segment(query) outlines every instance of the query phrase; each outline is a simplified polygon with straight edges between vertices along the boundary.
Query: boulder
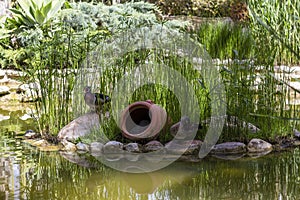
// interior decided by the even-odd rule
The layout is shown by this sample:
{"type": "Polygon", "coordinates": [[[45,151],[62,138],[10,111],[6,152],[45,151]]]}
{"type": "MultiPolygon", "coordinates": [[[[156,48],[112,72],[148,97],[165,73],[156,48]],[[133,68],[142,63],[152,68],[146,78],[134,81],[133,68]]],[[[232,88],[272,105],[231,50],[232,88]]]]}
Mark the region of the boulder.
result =
{"type": "Polygon", "coordinates": [[[293,144],[295,147],[299,147],[300,145],[300,140],[295,140],[293,143],[293,144]]]}
{"type": "Polygon", "coordinates": [[[121,153],[123,151],[123,147],[124,147],[123,143],[116,141],[110,141],[106,143],[103,147],[103,153],[121,153]]]}
{"type": "Polygon", "coordinates": [[[223,143],[215,145],[214,146],[211,151],[212,154],[241,154],[246,152],[247,150],[246,145],[244,143],[238,142],[227,142],[223,143]]]}
{"type": "Polygon", "coordinates": [[[21,93],[19,101],[20,100],[22,102],[32,102],[36,101],[41,97],[41,93],[39,84],[37,83],[29,83],[27,84],[23,84],[19,86],[18,91],[19,92],[21,93]]]}
{"type": "Polygon", "coordinates": [[[261,139],[253,139],[248,143],[247,148],[250,153],[255,153],[271,151],[272,149],[272,145],[269,143],[261,139]]]}
{"type": "Polygon", "coordinates": [[[198,154],[201,146],[202,145],[202,141],[198,140],[189,141],[179,140],[173,140],[169,142],[165,145],[166,150],[170,153],[188,155],[193,155],[198,154]]]}
{"type": "Polygon", "coordinates": [[[10,93],[9,90],[10,90],[9,87],[1,85],[0,86],[0,96],[2,96],[10,93]]]}
{"type": "Polygon", "coordinates": [[[124,148],[126,151],[136,153],[140,153],[141,151],[141,146],[137,143],[129,143],[125,145],[124,148]]]}
{"type": "Polygon", "coordinates": [[[25,139],[24,142],[32,145],[33,146],[37,147],[46,146],[50,144],[45,140],[43,139],[25,139]]]}
{"type": "Polygon", "coordinates": [[[32,139],[40,137],[40,134],[35,132],[32,130],[27,130],[25,133],[24,137],[27,139],[32,139]]]}
{"type": "Polygon", "coordinates": [[[10,119],[10,116],[7,116],[0,114],[0,122],[6,120],[10,119]]]}
{"type": "Polygon", "coordinates": [[[76,147],[78,151],[82,151],[87,152],[89,151],[89,146],[88,145],[81,142],[80,142],[76,144],[76,147]]]}
{"type": "Polygon", "coordinates": [[[80,137],[84,136],[90,133],[95,130],[98,130],[99,128],[99,118],[98,114],[94,112],[90,112],[75,119],[68,124],[60,130],[58,134],[58,138],[61,139],[75,140],[80,137]]]}
{"type": "Polygon", "coordinates": [[[102,153],[103,145],[103,143],[97,142],[92,142],[90,145],[90,152],[93,154],[97,155],[102,153]]]}
{"type": "Polygon", "coordinates": [[[294,136],[299,139],[300,139],[300,131],[299,131],[296,129],[294,129],[293,132],[294,132],[294,136]]]}
{"type": "Polygon", "coordinates": [[[144,151],[147,152],[151,152],[160,150],[164,148],[164,146],[158,141],[155,140],[151,141],[144,145],[144,151]]]}
{"type": "Polygon", "coordinates": [[[41,151],[59,151],[61,148],[61,146],[57,145],[53,145],[46,141],[47,140],[41,139],[27,139],[23,140],[23,142],[31,145],[36,147],[41,151]]]}
{"type": "Polygon", "coordinates": [[[23,83],[21,82],[13,79],[7,78],[9,79],[2,79],[0,80],[0,84],[3,85],[7,86],[9,88],[10,92],[14,92],[18,91],[19,86],[23,83]]]}
{"type": "Polygon", "coordinates": [[[181,120],[170,127],[170,134],[177,139],[184,139],[189,138],[197,132],[199,128],[199,124],[197,123],[192,123],[189,117],[188,116],[184,116],[180,118],[182,119],[181,120]]]}
{"type": "Polygon", "coordinates": [[[77,148],[75,144],[70,142],[66,140],[62,140],[61,143],[63,146],[62,150],[64,151],[68,151],[73,152],[77,150],[77,148]]]}

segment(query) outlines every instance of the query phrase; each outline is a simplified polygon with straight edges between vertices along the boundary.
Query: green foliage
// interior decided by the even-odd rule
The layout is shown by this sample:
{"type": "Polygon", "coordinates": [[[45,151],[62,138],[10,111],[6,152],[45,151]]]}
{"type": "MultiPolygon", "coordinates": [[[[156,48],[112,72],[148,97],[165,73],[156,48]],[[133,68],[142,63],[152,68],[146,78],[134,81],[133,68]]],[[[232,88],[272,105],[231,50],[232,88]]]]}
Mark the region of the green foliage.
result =
{"type": "MultiPolygon", "coordinates": [[[[136,28],[142,26],[150,26],[159,22],[156,18],[154,11],[156,7],[148,3],[142,2],[132,3],[118,4],[110,6],[105,5],[100,3],[96,5],[91,4],[82,2],[83,3],[70,3],[70,6],[75,10],[82,13],[82,15],[87,16],[88,18],[93,20],[93,27],[96,24],[112,32],[117,32],[131,28],[136,28]]],[[[78,25],[85,24],[90,24],[84,20],[87,18],[84,18],[79,22],[78,20],[78,25]]]]}
{"type": "Polygon", "coordinates": [[[26,63],[25,62],[25,61],[29,55],[29,51],[28,49],[20,48],[16,50],[10,49],[5,49],[0,46],[0,66],[2,66],[4,68],[16,68],[21,65],[26,63]]]}
{"type": "MultiPolygon", "coordinates": [[[[205,23],[200,25],[198,30],[193,32],[196,36],[198,41],[203,44],[212,57],[223,60],[214,60],[220,69],[226,89],[227,109],[228,116],[237,116],[240,120],[252,123],[260,128],[261,132],[256,134],[252,134],[244,127],[243,123],[237,123],[236,127],[228,127],[224,129],[219,141],[245,141],[256,136],[263,138],[270,138],[279,135],[289,135],[297,123],[298,115],[298,108],[288,104],[288,99],[295,95],[290,89],[288,85],[277,81],[279,80],[274,75],[274,63],[276,56],[278,42],[266,31],[252,24],[249,28],[238,24],[226,23],[205,23]],[[251,28],[255,28],[254,32],[251,28]]],[[[284,83],[288,80],[287,74],[282,73],[281,78],[284,83]]]]}
{"type": "Polygon", "coordinates": [[[29,67],[27,68],[21,68],[27,75],[26,80],[28,83],[33,82],[37,82],[40,87],[40,101],[36,102],[36,107],[38,123],[40,131],[44,130],[49,131],[52,133],[58,133],[58,131],[72,119],[72,115],[70,107],[71,96],[73,88],[76,73],[75,71],[79,66],[81,61],[85,56],[84,52],[78,52],[87,44],[83,43],[72,43],[66,41],[76,41],[76,35],[71,34],[68,30],[55,32],[51,40],[45,40],[41,43],[39,45],[31,46],[31,51],[36,53],[26,60],[29,67]]]}
{"type": "Polygon", "coordinates": [[[256,44],[258,51],[265,51],[266,46],[270,45],[274,49],[276,58],[274,61],[279,64],[288,63],[294,63],[299,64],[300,60],[300,49],[299,45],[300,41],[299,32],[300,20],[300,5],[299,1],[295,0],[281,1],[261,1],[248,0],[248,4],[250,9],[251,19],[252,17],[251,29],[253,33],[258,40],[256,44]]]}
{"type": "Polygon", "coordinates": [[[241,25],[230,22],[218,22],[216,23],[204,23],[200,25],[198,29],[193,32],[196,36],[197,40],[202,44],[203,44],[206,49],[212,58],[217,58],[221,59],[234,58],[243,59],[248,58],[252,58],[253,54],[254,43],[254,39],[249,28],[241,25]]]}
{"type": "MultiPolygon", "coordinates": [[[[149,4],[140,2],[138,3],[129,3],[122,5],[107,6],[100,3],[96,5],[87,3],[73,3],[67,4],[67,8],[60,11],[56,16],[51,19],[51,26],[47,24],[41,27],[35,27],[18,34],[17,39],[21,45],[24,45],[35,54],[27,58],[26,63],[28,67],[20,68],[28,74],[27,81],[32,82],[36,80],[41,87],[41,101],[36,103],[39,127],[40,131],[45,129],[55,134],[74,117],[70,103],[74,87],[76,71],[86,57],[100,42],[109,37],[114,33],[142,26],[160,25],[162,23],[156,17],[154,11],[156,7],[149,4]],[[145,14],[139,11],[147,11],[145,14]]],[[[110,127],[103,127],[113,139],[117,130],[113,122],[106,122],[110,127]]],[[[179,32],[179,28],[184,26],[178,22],[163,25],[179,32]]],[[[115,79],[116,74],[111,74],[108,78],[115,79]]],[[[115,71],[124,69],[121,68],[115,71]]],[[[100,85],[106,85],[105,83],[100,85]]]]}
{"type": "Polygon", "coordinates": [[[46,22],[56,14],[61,8],[64,3],[64,1],[58,0],[50,1],[52,0],[17,0],[17,1],[19,5],[19,9],[12,8],[9,10],[13,13],[13,17],[12,19],[8,18],[9,28],[13,29],[24,26],[27,27],[32,27],[37,24],[40,25],[44,24],[46,22]]]}

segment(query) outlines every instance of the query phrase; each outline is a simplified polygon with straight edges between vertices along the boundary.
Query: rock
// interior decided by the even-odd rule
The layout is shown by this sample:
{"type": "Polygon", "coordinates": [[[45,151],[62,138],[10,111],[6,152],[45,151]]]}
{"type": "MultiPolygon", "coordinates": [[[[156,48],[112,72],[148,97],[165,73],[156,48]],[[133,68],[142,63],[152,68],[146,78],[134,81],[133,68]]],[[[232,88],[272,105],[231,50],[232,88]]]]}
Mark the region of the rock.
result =
{"type": "Polygon", "coordinates": [[[61,147],[56,145],[49,145],[47,146],[43,146],[39,147],[40,152],[41,151],[45,151],[49,152],[53,151],[57,151],[61,150],[61,147]]]}
{"type": "Polygon", "coordinates": [[[75,140],[80,137],[84,136],[90,133],[95,130],[99,130],[99,117],[97,113],[93,112],[89,113],[88,113],[77,118],[61,129],[58,134],[58,138],[61,139],[75,140]]]}
{"type": "Polygon", "coordinates": [[[0,122],[6,120],[10,119],[10,116],[7,116],[0,114],[0,122]]]}
{"type": "Polygon", "coordinates": [[[39,84],[34,82],[29,83],[21,84],[18,89],[19,92],[24,92],[29,91],[31,90],[37,92],[35,91],[39,91],[39,84]]]}
{"type": "Polygon", "coordinates": [[[0,86],[0,96],[2,96],[10,93],[9,90],[10,90],[9,87],[1,85],[0,86]]]}
{"type": "Polygon", "coordinates": [[[294,132],[294,136],[299,139],[300,139],[300,131],[299,131],[296,129],[294,129],[293,132],[294,132]]]}
{"type": "Polygon", "coordinates": [[[31,139],[36,138],[40,136],[40,134],[35,132],[32,130],[27,130],[25,133],[24,137],[27,139],[31,139]]]}
{"type": "Polygon", "coordinates": [[[124,148],[125,150],[129,152],[140,153],[141,151],[141,146],[137,143],[129,143],[125,145],[124,148]]]}
{"type": "Polygon", "coordinates": [[[158,141],[154,140],[152,141],[151,141],[144,145],[144,151],[147,152],[151,152],[163,149],[165,147],[158,141]]]}
{"type": "Polygon", "coordinates": [[[247,148],[250,153],[254,153],[265,152],[272,150],[272,145],[269,143],[261,139],[253,139],[248,143],[247,148]]]}
{"type": "Polygon", "coordinates": [[[21,77],[26,75],[27,74],[21,71],[13,70],[7,69],[9,70],[4,69],[0,69],[0,78],[4,78],[6,76],[8,78],[13,78],[13,79],[21,77]]]}
{"type": "Polygon", "coordinates": [[[28,144],[29,144],[36,147],[41,151],[57,151],[61,149],[61,146],[57,145],[53,145],[46,141],[47,140],[41,139],[25,139],[21,141],[28,144]]]}
{"type": "Polygon", "coordinates": [[[42,139],[26,139],[24,140],[23,141],[23,142],[31,145],[37,147],[45,146],[50,145],[46,140],[42,139]]]}
{"type": "Polygon", "coordinates": [[[196,132],[198,131],[199,125],[198,123],[191,123],[190,119],[188,116],[185,116],[181,117],[181,120],[170,127],[170,134],[177,139],[184,139],[196,132]]]}
{"type": "Polygon", "coordinates": [[[33,117],[28,114],[25,114],[22,116],[18,118],[22,120],[25,121],[32,118],[33,117]]]}
{"type": "Polygon", "coordinates": [[[61,150],[68,151],[69,151],[73,152],[77,150],[77,148],[75,144],[70,142],[66,140],[62,140],[61,143],[63,145],[63,149],[61,150]]]}
{"type": "Polygon", "coordinates": [[[40,88],[38,83],[30,83],[28,84],[23,84],[19,86],[18,91],[19,92],[21,93],[21,96],[19,100],[22,102],[34,102],[38,100],[41,96],[41,93],[40,88]]]}
{"type": "Polygon", "coordinates": [[[198,140],[189,141],[173,140],[169,142],[165,145],[165,147],[169,153],[179,154],[188,155],[193,155],[198,154],[199,151],[202,144],[202,141],[198,140]]]}
{"type": "Polygon", "coordinates": [[[22,83],[20,81],[16,80],[10,78],[6,72],[1,80],[0,78],[0,85],[5,86],[7,86],[8,87],[10,91],[17,91],[17,90],[20,84],[21,85],[22,83]]]}
{"type": "Polygon", "coordinates": [[[116,141],[110,141],[106,143],[103,147],[103,153],[121,153],[123,151],[123,147],[124,147],[123,143],[116,141]]]}
{"type": "Polygon", "coordinates": [[[102,153],[103,145],[104,147],[103,143],[97,142],[92,142],[90,145],[90,152],[93,154],[98,155],[96,154],[100,154],[102,153]]]}
{"type": "Polygon", "coordinates": [[[299,140],[295,140],[293,143],[294,146],[296,147],[300,146],[300,141],[299,140]]]}
{"type": "Polygon", "coordinates": [[[212,154],[241,154],[246,152],[247,150],[246,145],[244,143],[238,142],[227,142],[223,143],[215,145],[214,146],[211,151],[212,154]]]}
{"type": "Polygon", "coordinates": [[[281,152],[282,151],[288,151],[294,146],[283,144],[277,144],[273,145],[273,151],[281,152]]]}
{"type": "Polygon", "coordinates": [[[78,151],[82,151],[87,152],[89,151],[89,146],[88,145],[81,142],[80,142],[76,144],[76,147],[78,151]]]}
{"type": "Polygon", "coordinates": [[[35,140],[35,141],[31,143],[31,145],[39,147],[42,146],[46,146],[50,144],[45,140],[43,139],[37,139],[39,140],[35,140]]]}

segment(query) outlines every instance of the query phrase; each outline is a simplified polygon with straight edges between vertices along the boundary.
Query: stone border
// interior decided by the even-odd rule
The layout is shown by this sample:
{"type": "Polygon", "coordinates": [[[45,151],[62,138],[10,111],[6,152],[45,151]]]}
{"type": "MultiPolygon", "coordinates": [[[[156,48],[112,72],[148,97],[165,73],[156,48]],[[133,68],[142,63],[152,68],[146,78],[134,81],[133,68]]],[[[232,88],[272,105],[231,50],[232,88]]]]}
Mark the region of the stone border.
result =
{"type": "MultiPolygon", "coordinates": [[[[97,142],[93,142],[89,144],[86,144],[82,142],[72,142],[65,139],[61,140],[57,145],[53,145],[46,140],[40,138],[40,135],[30,131],[23,136],[26,138],[23,142],[28,143],[42,151],[57,151],[82,154],[90,155],[96,158],[101,157],[105,159],[109,159],[110,162],[117,161],[124,158],[125,154],[121,152],[124,151],[134,153],[134,156],[130,158],[125,158],[133,162],[139,160],[141,153],[154,152],[164,152],[167,156],[163,159],[168,159],[179,153],[183,154],[178,161],[199,162],[203,160],[198,157],[199,150],[203,142],[199,140],[187,141],[183,141],[169,142],[164,145],[157,140],[153,140],[143,145],[135,142],[126,143],[126,144],[116,141],[109,141],[105,143],[97,142]],[[184,148],[188,141],[190,146],[186,149],[184,148]]],[[[261,139],[255,138],[250,141],[247,145],[240,142],[226,142],[214,145],[208,157],[213,157],[226,160],[235,160],[247,156],[247,157],[256,158],[264,156],[272,152],[277,152],[289,150],[300,146],[300,138],[295,131],[295,136],[289,140],[283,139],[273,145],[261,139]]]]}

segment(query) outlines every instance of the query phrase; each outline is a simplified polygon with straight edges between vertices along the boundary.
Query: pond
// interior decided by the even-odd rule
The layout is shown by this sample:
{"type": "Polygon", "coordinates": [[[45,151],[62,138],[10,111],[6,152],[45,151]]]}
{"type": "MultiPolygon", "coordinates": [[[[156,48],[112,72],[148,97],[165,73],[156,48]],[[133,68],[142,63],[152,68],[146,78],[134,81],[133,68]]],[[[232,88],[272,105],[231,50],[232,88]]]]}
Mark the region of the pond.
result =
{"type": "Polygon", "coordinates": [[[19,139],[3,132],[0,137],[0,199],[123,199],[182,199],[186,200],[191,199],[294,199],[300,198],[300,150],[296,149],[279,153],[274,153],[258,158],[245,158],[233,161],[228,161],[210,157],[196,163],[186,162],[176,162],[164,169],[150,173],[138,174],[121,173],[101,164],[91,167],[82,167],[65,159],[65,155],[59,152],[42,152],[24,143],[19,139]]]}

